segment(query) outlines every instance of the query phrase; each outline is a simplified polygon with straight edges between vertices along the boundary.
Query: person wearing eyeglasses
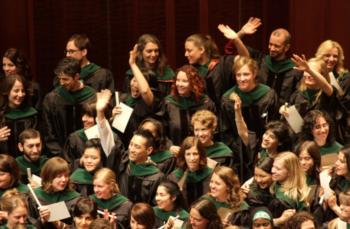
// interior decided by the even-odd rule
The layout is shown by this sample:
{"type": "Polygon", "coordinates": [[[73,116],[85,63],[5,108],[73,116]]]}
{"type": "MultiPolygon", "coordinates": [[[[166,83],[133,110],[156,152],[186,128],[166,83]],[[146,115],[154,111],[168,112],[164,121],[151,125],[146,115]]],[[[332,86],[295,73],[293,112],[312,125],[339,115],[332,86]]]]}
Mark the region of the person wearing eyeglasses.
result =
{"type": "Polygon", "coordinates": [[[80,79],[87,85],[93,88],[97,91],[104,89],[108,89],[113,92],[115,91],[114,77],[111,71],[105,68],[103,68],[96,64],[92,62],[88,59],[88,54],[91,44],[90,39],[84,34],[73,34],[68,40],[66,45],[66,49],[64,52],[67,57],[73,58],[79,61],[81,69],[80,74],[80,79]]]}

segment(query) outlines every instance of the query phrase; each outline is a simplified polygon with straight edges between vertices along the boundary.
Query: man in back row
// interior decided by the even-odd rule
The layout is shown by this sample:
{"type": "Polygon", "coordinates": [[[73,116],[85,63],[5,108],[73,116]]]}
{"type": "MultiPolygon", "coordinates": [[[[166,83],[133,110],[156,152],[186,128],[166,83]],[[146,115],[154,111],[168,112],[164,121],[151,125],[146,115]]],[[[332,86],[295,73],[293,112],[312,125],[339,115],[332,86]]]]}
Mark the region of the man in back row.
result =
{"type": "Polygon", "coordinates": [[[109,89],[113,93],[115,90],[114,79],[112,74],[110,70],[101,67],[92,62],[90,62],[87,56],[91,45],[88,37],[84,34],[73,34],[69,39],[67,43],[65,52],[67,57],[73,58],[79,61],[81,69],[80,76],[80,80],[84,81],[84,84],[93,88],[98,92],[104,89],[109,89]]]}
{"type": "MultiPolygon", "coordinates": [[[[294,64],[287,55],[288,51],[290,50],[291,36],[287,30],[283,28],[278,28],[271,32],[268,46],[269,54],[265,55],[259,51],[253,49],[249,47],[248,48],[251,57],[257,61],[259,65],[258,80],[274,89],[278,96],[279,100],[278,102],[280,106],[289,101],[289,99],[294,91],[295,91],[299,81],[302,78],[303,72],[294,69],[294,64]]],[[[261,24],[260,19],[256,18],[250,18],[237,34],[241,38],[246,35],[255,33],[257,29],[261,24]]],[[[233,41],[229,41],[225,47],[226,54],[231,54],[234,49],[233,41]]]]}

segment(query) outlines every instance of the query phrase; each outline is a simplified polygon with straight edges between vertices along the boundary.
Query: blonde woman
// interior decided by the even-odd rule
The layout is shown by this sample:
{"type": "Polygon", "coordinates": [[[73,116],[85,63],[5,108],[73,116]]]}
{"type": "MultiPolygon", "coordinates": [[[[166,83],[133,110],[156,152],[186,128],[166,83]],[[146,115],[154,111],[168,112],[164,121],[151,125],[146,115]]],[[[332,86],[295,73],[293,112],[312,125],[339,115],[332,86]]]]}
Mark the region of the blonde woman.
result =
{"type": "Polygon", "coordinates": [[[120,194],[119,188],[116,180],[116,176],[114,172],[110,169],[106,168],[102,168],[97,171],[94,176],[93,180],[94,190],[95,194],[91,195],[90,197],[97,205],[99,209],[103,211],[107,209],[110,214],[115,214],[117,217],[117,223],[121,224],[123,227],[127,227],[129,225],[131,206],[132,208],[132,202],[124,196],[120,194]]]}
{"type": "Polygon", "coordinates": [[[344,58],[345,60],[343,48],[341,46],[338,42],[331,40],[324,40],[319,46],[316,52],[315,57],[318,59],[322,59],[326,64],[326,65],[328,72],[333,72],[336,77],[337,78],[345,76],[348,72],[348,71],[344,66],[344,58]]]}
{"type": "Polygon", "coordinates": [[[0,201],[0,207],[1,211],[3,211],[7,213],[7,223],[4,225],[0,226],[1,229],[12,229],[18,226],[23,226],[26,228],[32,229],[33,228],[37,228],[32,225],[27,224],[29,211],[28,208],[28,204],[23,194],[22,194],[15,189],[12,189],[5,192],[0,201]]]}
{"type": "Polygon", "coordinates": [[[342,90],[339,94],[338,99],[340,103],[340,110],[342,114],[341,118],[336,122],[338,133],[338,137],[342,143],[350,142],[350,127],[348,122],[350,111],[350,99],[348,95],[350,88],[350,75],[348,71],[344,66],[344,53],[343,49],[339,43],[335,41],[331,40],[326,40],[320,44],[317,51],[315,55],[317,59],[322,59],[326,64],[327,69],[329,73],[332,72],[337,80],[342,90]]]}
{"type": "Polygon", "coordinates": [[[208,110],[200,110],[193,115],[191,119],[191,124],[193,128],[194,134],[205,148],[206,156],[214,160],[220,165],[229,166],[230,168],[233,164],[233,154],[231,149],[227,145],[222,142],[218,142],[214,140],[214,135],[217,128],[218,123],[217,116],[212,112],[208,110]]]}
{"type": "Polygon", "coordinates": [[[290,104],[295,105],[302,117],[309,111],[316,109],[327,111],[332,117],[336,117],[333,114],[336,109],[335,105],[337,104],[333,86],[329,83],[329,79],[326,64],[323,60],[319,60],[314,58],[307,61],[305,56],[300,57],[300,56],[294,54],[292,59],[295,64],[298,70],[304,71],[303,77],[300,82],[300,85],[297,91],[294,92],[290,100],[290,104]]]}
{"type": "Polygon", "coordinates": [[[223,166],[219,166],[215,168],[209,184],[210,190],[208,194],[201,197],[212,202],[216,206],[219,215],[223,222],[226,218],[227,220],[227,215],[229,215],[230,224],[240,226],[247,225],[250,219],[249,206],[243,199],[242,194],[240,190],[240,182],[237,175],[231,168],[223,166]]]}
{"type": "Polygon", "coordinates": [[[270,208],[273,212],[274,217],[281,217],[275,220],[277,224],[281,223],[289,217],[282,217],[284,216],[290,216],[294,215],[296,211],[304,210],[308,208],[308,204],[305,199],[308,197],[309,189],[306,183],[306,178],[305,174],[301,168],[298,157],[294,153],[290,152],[283,152],[276,157],[273,164],[272,171],[272,178],[274,182],[270,188],[270,190],[273,195],[274,199],[270,204],[270,208]],[[286,210],[287,212],[281,213],[286,210]]]}

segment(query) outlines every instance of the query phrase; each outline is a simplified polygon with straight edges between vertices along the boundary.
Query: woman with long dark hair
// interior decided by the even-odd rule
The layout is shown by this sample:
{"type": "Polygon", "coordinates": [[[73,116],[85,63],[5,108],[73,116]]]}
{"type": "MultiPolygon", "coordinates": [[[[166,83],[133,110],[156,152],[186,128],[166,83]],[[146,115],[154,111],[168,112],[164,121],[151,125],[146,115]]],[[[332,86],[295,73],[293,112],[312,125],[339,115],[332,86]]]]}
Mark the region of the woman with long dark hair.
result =
{"type": "Polygon", "coordinates": [[[31,106],[28,97],[28,87],[25,80],[22,76],[17,74],[13,74],[1,79],[0,86],[0,123],[1,129],[5,128],[11,131],[4,133],[0,137],[0,153],[5,153],[10,154],[16,157],[21,155],[17,147],[18,139],[19,134],[24,130],[28,128],[32,128],[34,129],[38,127],[38,111],[31,106]]]}
{"type": "Polygon", "coordinates": [[[167,223],[170,216],[175,217],[183,221],[187,221],[189,215],[187,211],[186,212],[187,207],[184,199],[178,185],[174,182],[167,180],[163,180],[158,186],[156,195],[155,199],[157,204],[153,209],[156,217],[156,221],[155,225],[157,228],[167,223]]]}
{"type": "MultiPolygon", "coordinates": [[[[158,89],[160,92],[160,98],[164,98],[166,96],[170,93],[172,83],[174,82],[174,78],[175,74],[172,69],[168,66],[165,54],[161,44],[159,40],[155,35],[149,34],[144,34],[139,37],[137,44],[137,56],[136,63],[141,70],[141,71],[149,73],[155,76],[158,82],[158,89]]],[[[126,73],[125,87],[129,89],[130,81],[134,74],[130,68],[126,73]]]]}
{"type": "Polygon", "coordinates": [[[18,74],[23,76],[26,81],[28,85],[28,95],[33,106],[38,110],[40,110],[41,105],[42,101],[42,97],[41,93],[40,86],[37,82],[35,82],[32,76],[28,61],[26,59],[24,55],[19,49],[15,48],[10,48],[5,51],[5,52],[3,56],[2,63],[2,68],[5,74],[5,76],[8,76],[12,74],[18,74]]]}

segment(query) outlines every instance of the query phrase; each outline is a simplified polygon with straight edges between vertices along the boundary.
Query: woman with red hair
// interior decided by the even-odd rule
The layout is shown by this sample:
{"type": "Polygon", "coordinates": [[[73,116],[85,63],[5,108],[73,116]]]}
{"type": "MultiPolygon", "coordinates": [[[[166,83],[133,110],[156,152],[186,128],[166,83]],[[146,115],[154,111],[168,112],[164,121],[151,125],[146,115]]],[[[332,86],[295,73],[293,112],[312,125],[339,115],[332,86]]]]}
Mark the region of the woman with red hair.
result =
{"type": "Polygon", "coordinates": [[[202,77],[199,75],[197,69],[190,65],[185,65],[178,69],[172,89],[171,94],[164,98],[163,111],[166,126],[168,127],[168,135],[175,145],[179,145],[186,136],[190,135],[191,117],[196,111],[204,109],[215,111],[215,106],[211,99],[204,93],[205,87],[205,83],[202,77]]]}

